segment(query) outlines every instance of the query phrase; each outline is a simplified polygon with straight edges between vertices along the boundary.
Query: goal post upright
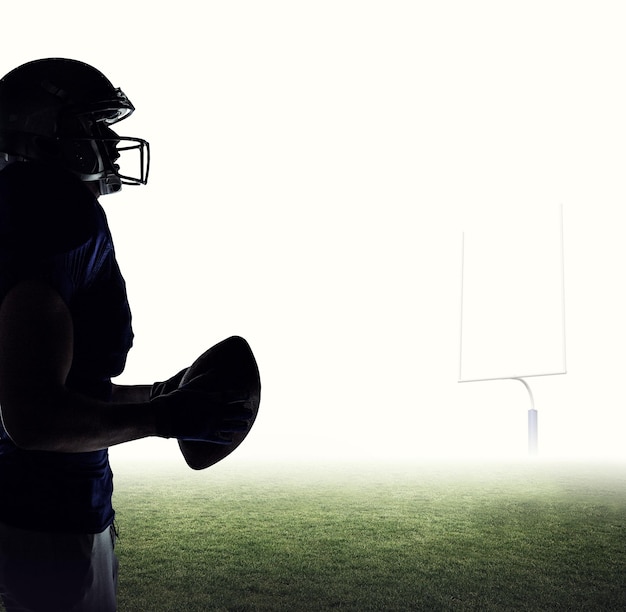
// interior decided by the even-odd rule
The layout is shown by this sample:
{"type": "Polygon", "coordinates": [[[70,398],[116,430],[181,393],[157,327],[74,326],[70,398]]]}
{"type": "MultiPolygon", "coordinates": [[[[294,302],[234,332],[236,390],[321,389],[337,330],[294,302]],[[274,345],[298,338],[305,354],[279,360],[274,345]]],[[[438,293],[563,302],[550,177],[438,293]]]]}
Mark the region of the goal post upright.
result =
{"type": "Polygon", "coordinates": [[[464,294],[465,259],[465,232],[462,233],[461,248],[461,279],[460,318],[459,367],[458,383],[481,382],[500,380],[516,380],[522,383],[528,392],[530,401],[530,407],[528,411],[528,454],[535,457],[538,453],[538,413],[535,407],[534,396],[526,378],[562,375],[567,374],[566,347],[565,272],[563,204],[560,204],[560,259],[561,293],[562,335],[562,371],[522,375],[489,377],[468,379],[463,379],[463,354],[464,294]]]}

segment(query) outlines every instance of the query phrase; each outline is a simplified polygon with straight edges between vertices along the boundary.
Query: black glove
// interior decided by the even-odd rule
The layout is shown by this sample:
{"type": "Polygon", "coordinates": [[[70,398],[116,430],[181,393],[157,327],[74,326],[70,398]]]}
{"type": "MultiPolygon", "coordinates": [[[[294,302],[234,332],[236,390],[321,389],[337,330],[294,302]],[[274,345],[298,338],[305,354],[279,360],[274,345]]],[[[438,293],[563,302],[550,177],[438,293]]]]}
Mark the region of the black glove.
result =
{"type": "Polygon", "coordinates": [[[248,432],[253,414],[249,401],[249,393],[221,388],[213,373],[207,373],[193,378],[172,392],[154,397],[151,401],[155,409],[157,435],[166,438],[175,438],[185,441],[202,441],[225,445],[233,443],[233,433],[248,432]]]}
{"type": "Polygon", "coordinates": [[[153,383],[150,393],[149,399],[151,400],[158,396],[167,394],[179,388],[179,386],[184,376],[187,372],[188,368],[185,368],[166,381],[153,383]]]}

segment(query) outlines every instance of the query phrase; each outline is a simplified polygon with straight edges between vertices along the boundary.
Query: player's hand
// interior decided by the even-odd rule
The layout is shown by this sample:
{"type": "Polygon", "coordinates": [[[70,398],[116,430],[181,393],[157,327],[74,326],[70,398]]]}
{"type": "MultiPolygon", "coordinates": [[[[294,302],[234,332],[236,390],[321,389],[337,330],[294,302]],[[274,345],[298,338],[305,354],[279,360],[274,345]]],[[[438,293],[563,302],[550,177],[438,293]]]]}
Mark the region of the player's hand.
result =
{"type": "Polygon", "coordinates": [[[203,441],[226,445],[231,444],[233,434],[248,431],[253,414],[249,401],[249,393],[228,389],[220,389],[212,373],[206,373],[192,379],[171,393],[155,397],[151,402],[155,408],[157,436],[192,441],[203,441]]]}
{"type": "Polygon", "coordinates": [[[176,390],[179,386],[188,369],[189,368],[185,368],[175,375],[167,380],[162,382],[154,382],[150,391],[150,400],[151,400],[158,396],[167,394],[176,390]]]}

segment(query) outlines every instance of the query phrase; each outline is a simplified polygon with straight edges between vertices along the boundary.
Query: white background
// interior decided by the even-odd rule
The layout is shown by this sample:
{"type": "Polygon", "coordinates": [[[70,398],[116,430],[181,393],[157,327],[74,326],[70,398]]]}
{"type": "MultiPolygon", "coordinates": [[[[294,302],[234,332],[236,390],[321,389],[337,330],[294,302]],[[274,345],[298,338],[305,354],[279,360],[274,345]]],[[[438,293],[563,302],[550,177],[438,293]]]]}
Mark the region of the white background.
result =
{"type": "MultiPolygon", "coordinates": [[[[231,334],[245,335],[256,353],[263,378],[263,400],[257,425],[237,454],[240,458],[429,457],[525,457],[528,395],[514,380],[458,385],[461,232],[470,225],[565,205],[568,375],[530,380],[540,418],[540,449],[544,456],[624,459],[625,393],[624,207],[626,196],[626,7],[622,2],[584,1],[466,2],[334,1],[106,2],[37,0],[3,7],[1,74],[29,60],[53,55],[81,59],[101,69],[136,104],[136,114],[118,126],[120,134],[147,138],[154,152],[149,185],[103,199],[133,306],[136,343],[120,383],[149,382],[172,375],[210,345],[231,334]]],[[[118,457],[147,457],[151,452],[180,461],[174,443],[144,440],[113,451],[118,457]]]]}
{"type": "Polygon", "coordinates": [[[567,334],[567,302],[564,284],[564,260],[563,211],[561,206],[532,204],[509,211],[499,206],[485,214],[475,213],[464,229],[462,240],[461,335],[459,378],[464,381],[544,375],[566,372],[567,334]]]}

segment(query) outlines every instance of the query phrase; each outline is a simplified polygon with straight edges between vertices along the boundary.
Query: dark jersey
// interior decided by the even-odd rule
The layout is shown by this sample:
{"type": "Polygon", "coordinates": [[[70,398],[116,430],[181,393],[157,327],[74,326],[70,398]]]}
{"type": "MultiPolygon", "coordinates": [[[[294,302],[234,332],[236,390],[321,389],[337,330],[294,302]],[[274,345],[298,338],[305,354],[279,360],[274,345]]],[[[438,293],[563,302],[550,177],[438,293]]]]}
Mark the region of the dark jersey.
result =
{"type": "MultiPolygon", "coordinates": [[[[125,284],[118,267],[105,214],[91,192],[74,175],[31,162],[16,162],[0,171],[0,303],[13,286],[25,279],[42,279],[56,289],[69,308],[74,326],[74,356],[66,387],[94,399],[109,401],[111,393],[111,378],[122,373],[133,337],[125,284]]],[[[114,514],[111,504],[112,476],[106,450],[84,453],[60,453],[23,451],[15,446],[0,425],[0,521],[19,527],[47,531],[98,533],[111,524],[114,514]]]]}

